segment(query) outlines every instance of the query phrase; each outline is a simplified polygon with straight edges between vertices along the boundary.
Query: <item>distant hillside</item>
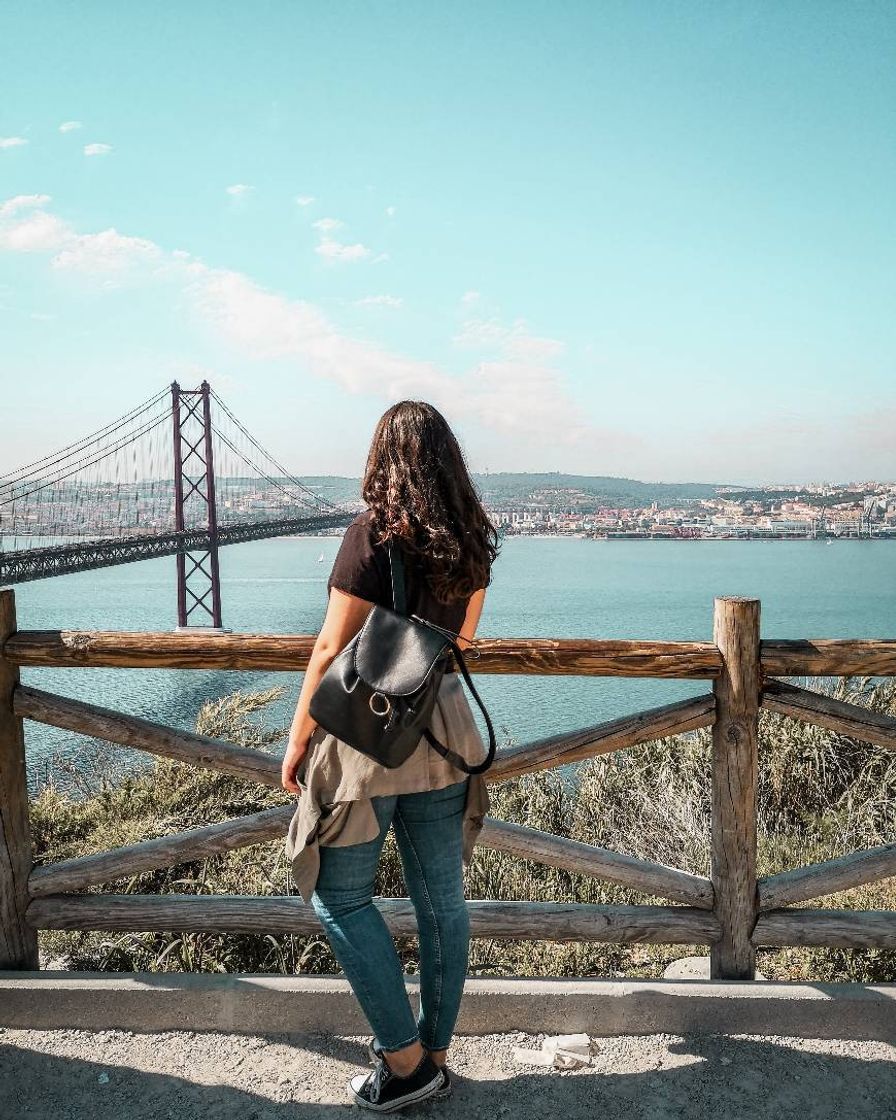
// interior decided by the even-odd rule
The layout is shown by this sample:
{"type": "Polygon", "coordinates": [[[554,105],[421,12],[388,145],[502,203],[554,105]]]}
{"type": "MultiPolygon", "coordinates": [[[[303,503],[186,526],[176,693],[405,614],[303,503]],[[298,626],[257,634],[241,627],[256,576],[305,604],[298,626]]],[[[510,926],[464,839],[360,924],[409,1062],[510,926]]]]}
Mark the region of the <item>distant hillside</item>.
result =
{"type": "MultiPolygon", "coordinates": [[[[646,482],[625,478],[568,474],[557,472],[500,472],[484,474],[474,473],[472,477],[484,501],[489,505],[516,504],[537,500],[562,506],[575,505],[577,495],[590,503],[646,506],[655,501],[665,506],[684,499],[713,498],[717,492],[717,485],[702,483],[670,483],[646,482]]],[[[316,492],[336,502],[360,500],[360,479],[342,476],[303,476],[303,482],[316,492]]]]}
{"type": "Polygon", "coordinates": [[[550,501],[553,494],[563,504],[563,491],[578,492],[596,502],[609,504],[616,503],[644,506],[656,501],[666,505],[683,499],[710,498],[716,496],[716,486],[712,484],[642,482],[634,479],[549,472],[521,473],[501,472],[473,476],[484,500],[491,504],[522,502],[542,494],[541,500],[550,501]]]}

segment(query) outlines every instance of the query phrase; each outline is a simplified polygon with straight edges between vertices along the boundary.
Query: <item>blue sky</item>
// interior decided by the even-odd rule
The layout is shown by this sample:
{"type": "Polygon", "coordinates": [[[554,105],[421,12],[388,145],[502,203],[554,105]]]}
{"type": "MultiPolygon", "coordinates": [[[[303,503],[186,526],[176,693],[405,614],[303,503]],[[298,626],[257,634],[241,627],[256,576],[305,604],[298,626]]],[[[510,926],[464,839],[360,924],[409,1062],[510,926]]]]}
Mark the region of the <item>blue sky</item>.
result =
{"type": "Polygon", "coordinates": [[[30,461],[113,419],[177,378],[187,387],[207,378],[252,432],[297,474],[360,473],[375,421],[399,397],[428,398],[451,420],[474,470],[560,470],[657,480],[743,482],[896,478],[896,4],[808,2],[368,3],[84,3],[6,3],[0,10],[0,351],[4,396],[18,429],[0,448],[0,471],[30,461]]]}

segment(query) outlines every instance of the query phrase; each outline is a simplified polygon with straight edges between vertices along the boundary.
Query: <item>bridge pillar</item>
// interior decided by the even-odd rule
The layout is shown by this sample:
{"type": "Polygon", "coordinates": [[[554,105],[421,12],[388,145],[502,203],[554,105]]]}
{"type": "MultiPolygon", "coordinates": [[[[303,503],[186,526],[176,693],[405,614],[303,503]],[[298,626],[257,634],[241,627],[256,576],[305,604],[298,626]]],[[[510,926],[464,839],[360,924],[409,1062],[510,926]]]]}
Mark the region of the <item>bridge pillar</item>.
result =
{"type": "Polygon", "coordinates": [[[209,382],[203,381],[199,390],[182,390],[176,381],[171,385],[174,450],[175,526],[177,533],[202,526],[207,532],[208,547],[204,549],[177,548],[177,598],[178,628],[199,627],[204,628],[222,628],[218,550],[219,546],[216,511],[209,382]]]}

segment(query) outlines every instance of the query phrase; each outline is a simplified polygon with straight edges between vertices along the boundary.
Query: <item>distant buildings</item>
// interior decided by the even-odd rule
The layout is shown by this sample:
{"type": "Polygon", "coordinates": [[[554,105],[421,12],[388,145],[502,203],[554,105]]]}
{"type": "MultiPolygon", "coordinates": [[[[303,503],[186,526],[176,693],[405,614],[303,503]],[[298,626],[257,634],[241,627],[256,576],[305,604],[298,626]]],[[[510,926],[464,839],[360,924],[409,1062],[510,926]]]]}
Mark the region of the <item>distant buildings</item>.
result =
{"type": "Polygon", "coordinates": [[[607,539],[830,539],[847,538],[896,539],[896,484],[864,483],[838,487],[831,484],[767,488],[719,488],[714,498],[687,499],[664,508],[655,499],[643,507],[605,504],[582,490],[537,491],[517,502],[487,507],[490,517],[510,535],[581,535],[607,539]]]}

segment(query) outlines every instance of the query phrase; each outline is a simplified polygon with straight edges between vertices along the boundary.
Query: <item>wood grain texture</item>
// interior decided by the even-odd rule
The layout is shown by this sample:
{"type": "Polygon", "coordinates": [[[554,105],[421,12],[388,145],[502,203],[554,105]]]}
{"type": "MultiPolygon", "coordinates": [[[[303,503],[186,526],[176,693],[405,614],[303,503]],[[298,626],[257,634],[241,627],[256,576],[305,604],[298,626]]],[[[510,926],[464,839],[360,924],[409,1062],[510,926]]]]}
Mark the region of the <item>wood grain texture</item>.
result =
{"type": "Polygon", "coordinates": [[[92,704],[64,697],[19,684],[14,693],[13,707],[18,715],[50,725],[203,767],[225,772],[274,788],[281,788],[281,760],[263,752],[173,728],[92,704]]]}
{"type": "Polygon", "coordinates": [[[492,766],[486,773],[486,780],[493,782],[552,767],[569,764],[583,759],[711,725],[714,717],[715,699],[711,694],[690,700],[680,701],[575,731],[500,750],[492,766]]]}
{"type": "Polygon", "coordinates": [[[720,922],[721,936],[710,950],[710,979],[755,979],[755,950],[749,938],[756,919],[756,792],[758,772],[758,715],[760,694],[759,629],[760,606],[758,600],[738,598],[716,598],[714,618],[714,639],[723,659],[723,672],[713,685],[716,702],[716,719],[713,726],[711,878],[716,898],[715,913],[720,922]]]}
{"type": "Polygon", "coordinates": [[[761,879],[758,883],[759,910],[763,911],[813,899],[884,879],[896,875],[896,843],[890,843],[862,851],[857,851],[841,857],[794,869],[761,879]]]}
{"type": "Polygon", "coordinates": [[[751,940],[755,946],[814,946],[856,948],[896,948],[896,911],[868,911],[796,908],[771,910],[759,915],[751,940]]]}
{"type": "MultiPolygon", "coordinates": [[[[82,701],[70,699],[20,684],[14,694],[14,709],[19,716],[196,765],[226,772],[273,787],[280,787],[280,761],[264,753],[173,728],[82,701]]],[[[498,751],[495,761],[485,775],[486,782],[497,782],[535,770],[552,767],[711,724],[715,699],[709,695],[692,700],[680,702],[573,732],[498,751]]]]}
{"type": "Polygon", "coordinates": [[[226,821],[105,851],[34,868],[28,882],[31,896],[37,896],[82,890],[88,887],[129,877],[148,871],[202,859],[224,852],[284,837],[296,808],[296,802],[226,821]]]}
{"type": "MultiPolygon", "coordinates": [[[[299,671],[306,667],[317,635],[280,635],[245,633],[213,634],[159,632],[75,631],[20,631],[7,642],[6,656],[20,666],[91,667],[154,667],[212,669],[249,669],[271,671],[299,671]]],[[[558,674],[711,679],[719,674],[721,661],[713,643],[661,641],[529,638],[479,638],[475,643],[480,655],[466,657],[470,672],[552,675],[558,674]]]]}
{"type": "Polygon", "coordinates": [[[762,694],[762,706],[772,711],[892,750],[896,750],[896,718],[851,703],[826,696],[777,680],[766,680],[762,694]]]}
{"type": "Polygon", "coordinates": [[[516,824],[486,817],[477,843],[486,848],[502,851],[551,866],[617,883],[645,893],[669,899],[702,909],[713,909],[713,890],[710,880],[681,870],[516,824]]]}
{"type": "MultiPolygon", "coordinates": [[[[13,710],[13,694],[18,685],[18,669],[0,656],[0,969],[34,970],[38,968],[38,947],[36,933],[24,919],[28,898],[27,882],[32,862],[32,845],[30,831],[24,740],[22,722],[13,710]]],[[[12,589],[0,589],[0,647],[16,629],[15,597],[12,589]]]]}
{"type": "Polygon", "coordinates": [[[793,640],[763,640],[759,646],[763,672],[768,676],[840,676],[867,675],[896,676],[896,639],[815,639],[793,640]]]}
{"type": "MultiPolygon", "coordinates": [[[[243,896],[122,895],[92,893],[52,895],[31,900],[26,917],[37,929],[64,929],[270,933],[320,933],[321,927],[312,906],[295,897],[243,896]]],[[[611,906],[525,902],[499,902],[473,900],[468,902],[472,936],[530,940],[709,944],[719,933],[717,921],[709,911],[686,907],[644,906],[611,906]]],[[[407,899],[375,898],[376,905],[393,935],[413,936],[417,932],[413,905],[407,899]]]]}

